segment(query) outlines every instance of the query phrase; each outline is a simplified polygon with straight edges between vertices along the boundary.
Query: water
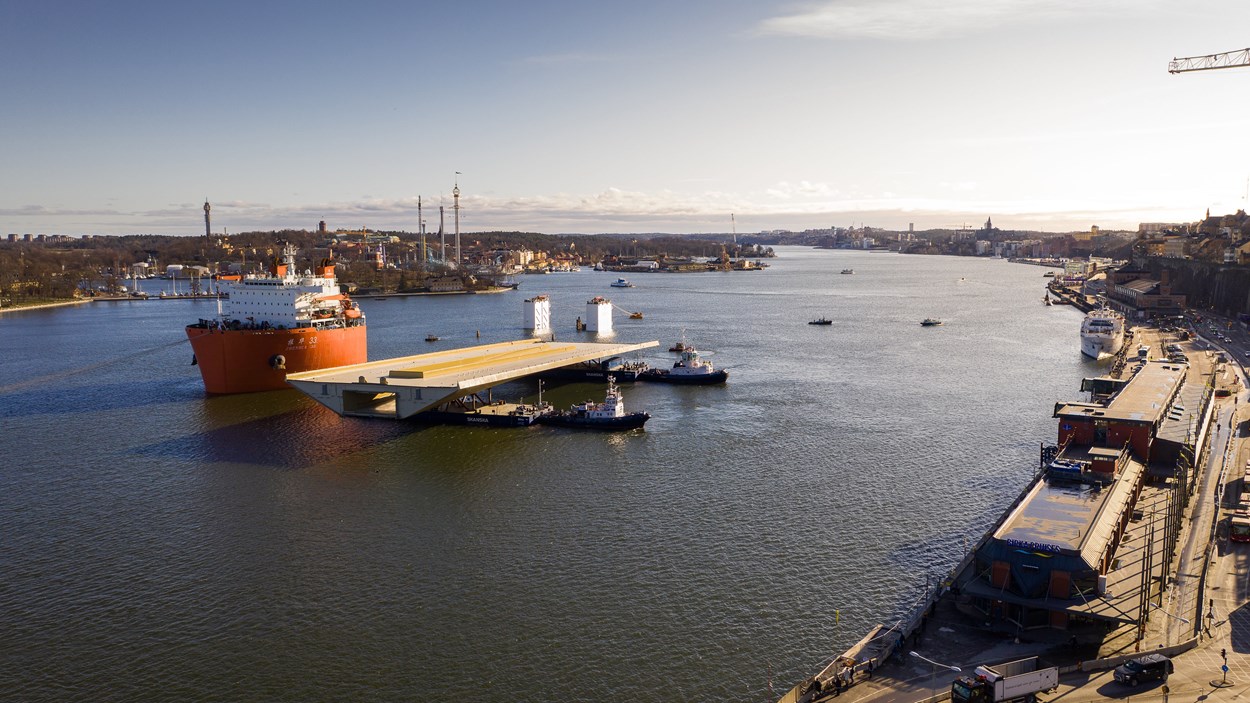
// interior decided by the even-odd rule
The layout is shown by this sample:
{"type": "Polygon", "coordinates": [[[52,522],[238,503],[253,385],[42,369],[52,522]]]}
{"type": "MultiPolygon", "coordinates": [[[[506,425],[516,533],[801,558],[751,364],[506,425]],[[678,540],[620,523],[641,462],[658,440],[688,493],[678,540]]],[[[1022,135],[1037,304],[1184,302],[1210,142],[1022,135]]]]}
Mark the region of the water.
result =
{"type": "MultiPolygon", "coordinates": [[[[767,272],[632,276],[636,289],[608,288],[616,274],[589,272],[520,277],[521,291],[504,295],[366,299],[372,359],[519,337],[523,297],[550,292],[558,339],[574,340],[573,322],[590,296],[604,294],[645,320],[617,319],[617,341],[661,341],[642,356],[655,363],[672,363],[667,347],[684,335],[732,373],[725,387],[624,386],[626,405],[653,414],[644,432],[609,435],[547,428],[496,430],[340,418],[295,392],[205,398],[181,325],[215,311],[212,301],[105,303],[0,316],[0,412],[5,460],[0,486],[0,691],[19,700],[511,700],[768,700],[770,678],[779,694],[879,623],[898,616],[925,584],[955,563],[1027,481],[1042,441],[1054,441],[1053,402],[1078,398],[1079,379],[1099,370],[1079,354],[1079,312],[1042,305],[1043,269],[991,260],[783,248],[767,272]],[[921,328],[925,316],[943,319],[943,327],[921,328]],[[835,320],[830,327],[806,325],[820,315],[835,320]]],[[[559,406],[602,395],[602,387],[570,384],[545,394],[559,406]]],[[[533,386],[516,383],[496,390],[496,397],[533,397],[533,386]]]]}

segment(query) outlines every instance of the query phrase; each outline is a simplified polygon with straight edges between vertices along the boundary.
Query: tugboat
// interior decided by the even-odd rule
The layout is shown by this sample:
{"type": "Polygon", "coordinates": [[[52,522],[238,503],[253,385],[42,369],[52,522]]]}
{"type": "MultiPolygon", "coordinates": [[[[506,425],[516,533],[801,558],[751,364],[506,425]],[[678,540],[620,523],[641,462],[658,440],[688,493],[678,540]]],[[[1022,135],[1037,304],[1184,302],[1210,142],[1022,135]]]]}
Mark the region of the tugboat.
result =
{"type": "Polygon", "coordinates": [[[825,317],[822,317],[808,322],[809,325],[832,325],[832,320],[825,317]]]}
{"type": "Polygon", "coordinates": [[[932,318],[925,318],[920,324],[927,327],[932,326],[940,326],[944,323],[940,320],[932,318]]]}
{"type": "Polygon", "coordinates": [[[626,413],[620,391],[610,375],[605,399],[601,404],[588,400],[584,403],[572,405],[570,410],[552,412],[539,416],[538,423],[563,427],[608,430],[628,430],[641,428],[651,416],[645,412],[626,413]]]}
{"type": "Polygon", "coordinates": [[[850,275],[855,273],[853,269],[843,269],[842,271],[841,269],[841,274],[846,275],[850,275]]]}
{"type": "Polygon", "coordinates": [[[434,334],[430,334],[425,337],[425,342],[435,342],[440,341],[440,337],[434,334]]]}
{"type": "Polygon", "coordinates": [[[611,283],[611,287],[626,288],[630,288],[635,285],[624,278],[618,278],[615,282],[611,283]]]}
{"type": "Polygon", "coordinates": [[[649,369],[639,375],[639,380],[675,384],[698,385],[707,385],[723,383],[727,380],[728,370],[715,370],[711,362],[701,359],[696,349],[691,345],[684,345],[684,349],[681,353],[681,357],[669,370],[649,369]]]}

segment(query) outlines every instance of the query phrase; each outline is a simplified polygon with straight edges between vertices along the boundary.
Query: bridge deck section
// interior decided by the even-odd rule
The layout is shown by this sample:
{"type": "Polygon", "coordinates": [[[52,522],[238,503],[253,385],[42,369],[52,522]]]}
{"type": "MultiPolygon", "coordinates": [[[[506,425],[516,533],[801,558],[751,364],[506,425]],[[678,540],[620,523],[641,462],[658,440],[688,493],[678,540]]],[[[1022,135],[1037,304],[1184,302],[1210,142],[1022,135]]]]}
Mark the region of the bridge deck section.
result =
{"type": "Polygon", "coordinates": [[[572,342],[548,342],[532,339],[466,347],[287,375],[287,382],[340,415],[403,419],[451,400],[504,383],[545,371],[658,346],[658,341],[623,344],[572,342]]]}

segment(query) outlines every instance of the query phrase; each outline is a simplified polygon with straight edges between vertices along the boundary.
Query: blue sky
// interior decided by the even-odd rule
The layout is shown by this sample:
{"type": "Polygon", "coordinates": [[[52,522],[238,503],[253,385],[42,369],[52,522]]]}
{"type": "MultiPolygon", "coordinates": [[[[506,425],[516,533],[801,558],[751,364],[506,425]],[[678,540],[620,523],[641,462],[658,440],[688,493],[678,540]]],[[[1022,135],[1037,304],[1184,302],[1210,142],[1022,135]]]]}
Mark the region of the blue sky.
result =
{"type": "Polygon", "coordinates": [[[1245,207],[1250,174],[1250,67],[1177,75],[1166,72],[1168,59],[1250,46],[1250,5],[1236,1],[872,0],[627,2],[293,3],[9,2],[0,16],[0,163],[0,233],[202,233],[202,199],[212,200],[215,231],[338,226],[417,230],[416,199],[422,195],[431,231],[460,170],[462,230],[510,229],[550,232],[724,232],[734,212],[740,232],[858,224],[917,229],[979,224],[989,215],[1001,227],[1054,230],[1134,227],[1141,221],[1188,221],[1245,207]]]}

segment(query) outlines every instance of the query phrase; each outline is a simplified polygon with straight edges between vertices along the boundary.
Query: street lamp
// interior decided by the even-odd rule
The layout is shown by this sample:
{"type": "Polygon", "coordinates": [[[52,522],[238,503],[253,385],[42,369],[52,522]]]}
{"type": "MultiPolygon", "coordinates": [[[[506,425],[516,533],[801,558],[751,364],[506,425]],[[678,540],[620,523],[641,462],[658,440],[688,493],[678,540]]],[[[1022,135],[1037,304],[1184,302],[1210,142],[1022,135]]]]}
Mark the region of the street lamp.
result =
{"type": "Polygon", "coordinates": [[[957,673],[962,672],[959,667],[952,665],[940,663],[923,656],[914,650],[909,652],[909,656],[919,659],[932,665],[932,670],[931,687],[933,690],[933,694],[936,698],[937,693],[936,684],[936,668],[941,667],[957,673]]]}

